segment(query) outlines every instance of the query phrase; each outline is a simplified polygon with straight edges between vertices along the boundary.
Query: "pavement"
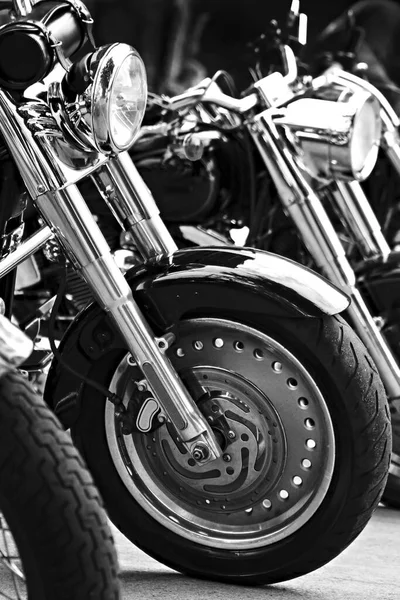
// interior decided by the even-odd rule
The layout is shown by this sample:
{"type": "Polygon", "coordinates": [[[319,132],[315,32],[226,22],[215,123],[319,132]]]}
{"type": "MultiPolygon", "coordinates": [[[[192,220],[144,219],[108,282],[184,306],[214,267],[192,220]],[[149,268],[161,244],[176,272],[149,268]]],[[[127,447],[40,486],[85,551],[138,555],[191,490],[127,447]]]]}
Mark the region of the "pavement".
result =
{"type": "Polygon", "coordinates": [[[121,570],[122,600],[204,600],[212,596],[213,600],[400,600],[400,511],[379,507],[365,529],[349,548],[327,565],[308,575],[276,585],[259,587],[237,586],[197,580],[177,573],[150,558],[131,544],[124,536],[114,529],[121,570]]]}

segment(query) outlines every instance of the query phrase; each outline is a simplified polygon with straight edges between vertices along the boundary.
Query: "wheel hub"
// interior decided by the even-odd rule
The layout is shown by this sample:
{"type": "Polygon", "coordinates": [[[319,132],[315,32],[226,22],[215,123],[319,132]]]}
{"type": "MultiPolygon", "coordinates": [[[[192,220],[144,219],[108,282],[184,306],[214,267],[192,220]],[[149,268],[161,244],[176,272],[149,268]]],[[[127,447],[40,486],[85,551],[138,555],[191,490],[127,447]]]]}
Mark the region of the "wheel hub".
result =
{"type": "Polygon", "coordinates": [[[207,376],[207,384],[212,391],[207,400],[201,401],[201,411],[209,419],[214,419],[210,424],[221,443],[224,454],[218,459],[209,464],[202,466],[195,462],[180,444],[175,443],[171,426],[162,427],[145,439],[140,440],[139,455],[147,464],[156,478],[161,478],[171,493],[182,498],[194,508],[212,512],[236,511],[251,508],[258,499],[264,497],[271,489],[284,466],[286,441],[277,414],[264,395],[254,390],[250,399],[250,387],[246,382],[238,381],[235,374],[209,368],[199,368],[192,371],[199,382],[204,381],[203,376],[207,376]],[[239,390],[236,395],[212,388],[223,387],[239,390]]]}

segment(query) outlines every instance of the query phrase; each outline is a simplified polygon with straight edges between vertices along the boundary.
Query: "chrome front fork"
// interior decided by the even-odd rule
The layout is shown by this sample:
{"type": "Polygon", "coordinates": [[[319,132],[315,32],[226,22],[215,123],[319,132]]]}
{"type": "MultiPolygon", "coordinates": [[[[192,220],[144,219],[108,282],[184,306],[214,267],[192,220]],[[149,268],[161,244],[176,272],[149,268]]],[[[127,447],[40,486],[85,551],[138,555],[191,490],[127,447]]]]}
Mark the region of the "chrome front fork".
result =
{"type": "Polygon", "coordinates": [[[158,208],[149,189],[138,172],[128,153],[124,152],[109,161],[99,169],[93,172],[91,176],[99,191],[123,229],[130,232],[138,250],[144,260],[152,260],[173,254],[178,249],[160,216],[158,208]]]}
{"type": "Polygon", "coordinates": [[[369,351],[377,366],[390,398],[400,398],[400,370],[390,348],[375,323],[356,285],[355,274],[348,260],[340,240],[318,196],[313,190],[296,161],[284,138],[278,131],[267,111],[255,117],[248,127],[276,187],[286,212],[290,215],[300,234],[301,238],[317,265],[328,279],[350,295],[352,302],[348,310],[353,326],[369,351]]]}
{"type": "MultiPolygon", "coordinates": [[[[90,288],[99,305],[109,314],[136,362],[142,370],[155,397],[175,428],[178,436],[194,459],[203,464],[220,456],[221,451],[209,426],[198,409],[165,353],[168,346],[168,339],[156,338],[134,299],[129,285],[113,259],[108,245],[94,218],[76,186],[70,185],[61,190],[44,193],[36,198],[36,205],[57,236],[75,267],[90,288]]],[[[175,250],[175,245],[169,239],[169,233],[162,230],[162,221],[154,214],[150,225],[143,219],[138,223],[141,233],[138,237],[145,247],[146,234],[152,240],[150,254],[157,255],[175,250]],[[154,231],[157,226],[162,233],[157,240],[154,231]]],[[[126,158],[119,162],[117,157],[109,170],[115,177],[116,184],[129,180],[129,173],[125,172],[126,158]]],[[[120,205],[114,205],[115,210],[126,211],[125,218],[134,217],[133,212],[135,205],[131,189],[121,189],[127,200],[125,209],[118,194],[120,205]]],[[[139,197],[143,191],[139,189],[137,193],[139,197]]],[[[136,223],[131,222],[134,232],[136,223]]]]}
{"type": "Polygon", "coordinates": [[[338,214],[345,223],[347,231],[351,234],[352,240],[356,245],[363,259],[380,258],[386,259],[390,253],[390,247],[385,237],[382,232],[381,227],[359,182],[354,181],[350,182],[339,181],[331,184],[328,194],[330,199],[336,208],[338,214]]]}

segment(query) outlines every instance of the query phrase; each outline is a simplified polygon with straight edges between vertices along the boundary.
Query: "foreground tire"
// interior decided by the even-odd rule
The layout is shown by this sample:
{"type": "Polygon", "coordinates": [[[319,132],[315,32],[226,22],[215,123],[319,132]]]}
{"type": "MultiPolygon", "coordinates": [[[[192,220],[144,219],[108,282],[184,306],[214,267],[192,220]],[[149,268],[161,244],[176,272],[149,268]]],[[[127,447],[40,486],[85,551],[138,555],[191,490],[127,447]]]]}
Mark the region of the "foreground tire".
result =
{"type": "Polygon", "coordinates": [[[119,599],[118,569],[116,553],[106,517],[96,488],[68,434],[62,430],[57,420],[19,373],[6,375],[0,382],[0,510],[1,514],[0,545],[7,558],[1,558],[11,576],[9,581],[2,572],[2,591],[9,598],[27,598],[31,600],[115,600],[119,599]]]}
{"type": "MultiPolygon", "coordinates": [[[[148,554],[172,568],[196,576],[222,581],[258,584],[279,582],[305,574],[332,560],[362,531],[379,501],[386,482],[391,444],[389,416],[384,391],[376,370],[364,347],[349,326],[339,316],[316,319],[277,318],[271,321],[240,323],[207,317],[190,319],[177,324],[175,344],[169,350],[170,358],[211,424],[224,451],[224,457],[199,468],[173,440],[167,424],[157,425],[148,433],[123,434],[113,406],[98,392],[88,388],[83,390],[81,415],[73,434],[89,465],[106,503],[111,519],[124,534],[148,554]]],[[[128,402],[140,374],[135,366],[131,366],[125,353],[114,350],[93,363],[90,376],[114,390],[128,402]]]]}

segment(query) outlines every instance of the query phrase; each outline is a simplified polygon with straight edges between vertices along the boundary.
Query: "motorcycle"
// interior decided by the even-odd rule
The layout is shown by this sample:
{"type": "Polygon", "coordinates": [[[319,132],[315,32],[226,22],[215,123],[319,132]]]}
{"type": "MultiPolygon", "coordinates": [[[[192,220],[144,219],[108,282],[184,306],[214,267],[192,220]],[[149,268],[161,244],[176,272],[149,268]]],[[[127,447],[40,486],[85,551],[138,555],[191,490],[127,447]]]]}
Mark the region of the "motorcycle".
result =
{"type": "Polygon", "coordinates": [[[31,353],[33,344],[30,339],[0,314],[0,552],[1,582],[0,597],[39,600],[99,598],[113,600],[119,598],[118,565],[112,537],[99,495],[83,462],[67,433],[63,430],[54,415],[35,392],[25,378],[16,369],[31,353]]]}
{"type": "Polygon", "coordinates": [[[400,168],[399,107],[400,89],[396,81],[397,64],[396,34],[400,21],[400,6],[390,0],[363,0],[353,5],[342,15],[328,26],[318,37],[307,53],[314,77],[322,72],[337,71],[337,74],[347,77],[356,76],[356,84],[367,86],[369,81],[374,87],[372,92],[376,94],[381,106],[382,132],[381,145],[377,164],[371,176],[364,182],[363,187],[373,210],[380,224],[384,237],[391,248],[395,248],[399,243],[398,234],[400,228],[398,194],[400,168]],[[377,22],[380,27],[374,27],[377,22]],[[366,81],[361,83],[360,78],[366,81]]]}
{"type": "MultiPolygon", "coordinates": [[[[70,428],[105,501],[110,518],[126,536],[148,554],[178,571],[222,581],[271,584],[307,573],[333,559],[360,533],[377,505],[387,478],[391,440],[389,416],[383,386],[369,353],[339,313],[348,308],[348,296],[315,272],[272,253],[240,248],[195,248],[178,250],[147,187],[128,154],[138,132],[146,106],[146,79],[143,64],[134,48],[118,43],[95,48],[90,14],[81,2],[43,2],[33,5],[28,15],[21,4],[13,2],[16,17],[0,29],[0,130],[9,184],[6,202],[2,196],[4,240],[0,264],[0,284],[6,311],[11,311],[16,267],[49,244],[66,270],[80,276],[95,300],[74,319],[58,345],[54,341],[54,323],[67,285],[62,278],[48,324],[51,353],[37,357],[36,370],[51,362],[43,396],[65,426],[70,428]],[[141,260],[126,272],[121,269],[81,192],[88,177],[134,245],[141,260]],[[22,232],[23,205],[28,193],[44,224],[26,238],[22,232]],[[74,61],[74,53],[88,41],[94,48],[74,61]],[[26,65],[26,55],[36,58],[26,65]]],[[[262,94],[254,93],[234,105],[255,125],[266,110],[262,94]]]]}
{"type": "Polygon", "coordinates": [[[151,109],[159,108],[152,123],[143,127],[131,154],[138,169],[153,192],[164,219],[181,245],[234,244],[234,239],[245,228],[245,245],[279,253],[318,269],[331,281],[351,295],[352,303],[346,315],[373,357],[388,392],[394,430],[394,444],[388,484],[383,498],[386,503],[400,508],[400,391],[398,305],[399,253],[392,252],[361,183],[373,172],[379,147],[399,170],[400,149],[397,116],[384,96],[367,81],[331,62],[325,72],[313,77],[305,70],[300,74],[295,51],[306,44],[306,16],[292,9],[286,30],[275,23],[255,44],[257,63],[252,70],[254,85],[239,98],[234,98],[233,85],[226,73],[220,72],[177,97],[151,96],[151,109]],[[252,118],[257,95],[263,96],[267,110],[252,118]],[[221,90],[226,82],[231,90],[229,95],[221,90]]]}

